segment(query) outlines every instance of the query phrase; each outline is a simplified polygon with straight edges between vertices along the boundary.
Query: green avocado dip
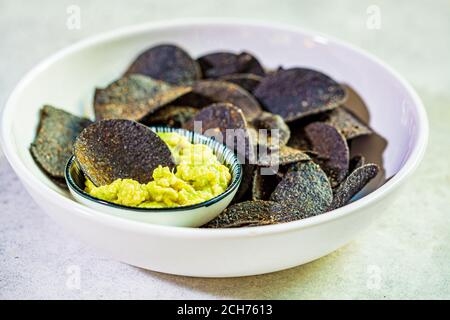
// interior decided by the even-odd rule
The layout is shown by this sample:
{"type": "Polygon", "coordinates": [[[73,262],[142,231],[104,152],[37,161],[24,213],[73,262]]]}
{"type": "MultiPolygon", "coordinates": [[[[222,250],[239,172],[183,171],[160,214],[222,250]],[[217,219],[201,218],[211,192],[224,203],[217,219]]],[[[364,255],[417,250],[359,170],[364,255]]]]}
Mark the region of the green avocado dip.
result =
{"type": "Polygon", "coordinates": [[[202,144],[191,144],[187,138],[177,133],[158,133],[159,137],[166,143],[171,151],[177,165],[175,170],[171,171],[169,167],[160,166],[153,171],[153,180],[146,184],[142,184],[135,180],[129,179],[118,179],[110,184],[97,187],[87,178],[86,182],[85,191],[94,197],[121,205],[146,208],[157,208],[187,206],[203,202],[213,198],[226,190],[231,180],[231,175],[228,167],[220,163],[210,147],[202,144]]]}

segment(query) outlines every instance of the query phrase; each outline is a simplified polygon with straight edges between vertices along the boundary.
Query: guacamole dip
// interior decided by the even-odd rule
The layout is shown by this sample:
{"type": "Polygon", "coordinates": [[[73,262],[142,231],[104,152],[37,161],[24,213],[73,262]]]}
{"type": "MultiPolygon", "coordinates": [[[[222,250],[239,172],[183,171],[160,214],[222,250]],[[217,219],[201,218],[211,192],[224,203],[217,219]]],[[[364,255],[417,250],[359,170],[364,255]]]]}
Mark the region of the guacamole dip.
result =
{"type": "Polygon", "coordinates": [[[86,182],[85,191],[96,198],[127,206],[150,208],[172,207],[185,206],[204,202],[224,192],[230,183],[231,175],[228,167],[222,165],[209,147],[202,144],[191,144],[187,138],[177,133],[157,133],[168,146],[171,151],[177,165],[175,171],[171,171],[169,167],[160,166],[153,171],[153,180],[146,184],[141,184],[137,181],[130,179],[118,179],[110,184],[97,187],[87,178],[86,182]]]}

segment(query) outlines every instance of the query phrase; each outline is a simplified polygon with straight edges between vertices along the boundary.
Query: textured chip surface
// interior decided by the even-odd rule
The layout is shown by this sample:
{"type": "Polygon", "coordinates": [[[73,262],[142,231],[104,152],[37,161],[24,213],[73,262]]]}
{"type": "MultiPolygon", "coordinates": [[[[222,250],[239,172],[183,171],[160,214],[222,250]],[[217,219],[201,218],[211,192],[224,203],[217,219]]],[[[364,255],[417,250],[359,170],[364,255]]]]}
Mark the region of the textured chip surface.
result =
{"type": "Polygon", "coordinates": [[[132,74],[121,78],[103,89],[96,89],[94,99],[94,108],[96,120],[111,119],[125,119],[138,121],[181,96],[191,91],[191,87],[179,86],[172,86],[167,83],[141,75],[136,74],[132,74]]]}
{"type": "Polygon", "coordinates": [[[234,204],[223,211],[219,216],[202,227],[207,228],[229,228],[242,227],[259,226],[287,222],[299,219],[300,217],[297,213],[282,205],[282,204],[271,201],[266,201],[258,200],[256,201],[247,201],[234,204]]]}
{"type": "Polygon", "coordinates": [[[343,206],[347,204],[352,198],[354,196],[366,186],[370,180],[371,180],[377,175],[379,171],[379,167],[375,164],[370,163],[361,166],[357,168],[335,189],[333,201],[330,207],[331,209],[335,209],[343,206]]]}
{"type": "Polygon", "coordinates": [[[255,129],[258,133],[262,132],[259,130],[266,130],[266,134],[262,140],[261,135],[262,134],[258,134],[258,144],[265,145],[269,148],[278,148],[282,146],[286,145],[290,138],[291,133],[289,128],[281,116],[277,115],[267,112],[262,112],[258,117],[254,119],[252,123],[255,129]]]}
{"type": "Polygon", "coordinates": [[[73,143],[81,131],[92,123],[89,119],[84,118],[73,115],[63,110],[53,107],[49,105],[45,105],[41,110],[39,123],[35,138],[30,147],[30,151],[33,157],[44,172],[53,178],[56,182],[64,182],[64,171],[66,163],[72,154],[73,143]]]}
{"type": "Polygon", "coordinates": [[[275,189],[270,198],[271,201],[274,201],[290,207],[294,210],[298,211],[302,218],[317,215],[326,211],[332,203],[333,195],[330,183],[326,175],[318,165],[311,161],[301,162],[296,164],[295,168],[289,171],[275,189]]]}
{"type": "Polygon", "coordinates": [[[214,52],[202,56],[197,59],[205,78],[215,78],[238,73],[247,73],[261,76],[265,75],[264,69],[255,57],[249,53],[245,52],[237,54],[230,52],[214,52]]]}
{"type": "Polygon", "coordinates": [[[265,77],[257,88],[253,92],[264,108],[273,113],[281,115],[287,121],[292,121],[310,115],[333,109],[342,103],[345,99],[345,90],[341,85],[326,75],[315,70],[300,68],[292,68],[279,70],[265,77]]]}
{"type": "Polygon", "coordinates": [[[261,107],[254,97],[248,92],[236,84],[223,81],[205,80],[194,83],[192,87],[193,93],[202,96],[215,102],[224,102],[231,103],[241,109],[248,121],[250,121],[257,117],[262,111],[261,107]]]}
{"type": "Polygon", "coordinates": [[[174,168],[175,164],[168,146],[153,131],[147,127],[134,121],[119,119],[105,120],[94,123],[81,132],[77,138],[74,145],[74,152],[77,162],[84,173],[96,186],[107,185],[120,178],[127,178],[136,180],[141,183],[146,183],[152,180],[152,173],[159,165],[174,168]]]}
{"type": "Polygon", "coordinates": [[[286,146],[281,146],[280,149],[268,150],[267,154],[260,153],[258,154],[257,163],[260,166],[272,167],[277,166],[281,166],[290,164],[302,161],[307,161],[311,159],[308,155],[300,150],[286,146]]]}
{"type": "Polygon", "coordinates": [[[230,103],[216,103],[202,109],[185,125],[185,129],[194,131],[197,121],[197,125],[201,124],[201,128],[200,133],[204,133],[208,130],[210,135],[216,131],[221,133],[223,138],[222,142],[224,142],[227,134],[227,130],[232,129],[244,129],[248,126],[244,115],[241,109],[230,103]]]}
{"type": "Polygon", "coordinates": [[[175,85],[188,85],[201,78],[201,71],[197,62],[191,58],[187,52],[177,46],[169,44],[163,44],[161,45],[155,46],[141,53],[129,67],[125,74],[142,74],[175,85]]]}
{"type": "Polygon", "coordinates": [[[241,163],[244,163],[252,149],[251,141],[247,129],[247,123],[244,115],[241,109],[229,103],[217,103],[202,109],[190,121],[185,124],[184,129],[198,132],[207,136],[213,137],[218,141],[225,144],[240,155],[240,159],[241,163]]]}
{"type": "Polygon", "coordinates": [[[332,186],[336,186],[343,180],[344,180],[348,173],[349,163],[349,149],[345,137],[334,127],[328,124],[320,122],[314,122],[305,127],[305,133],[312,146],[312,150],[317,153],[317,162],[319,163],[330,179],[332,186]]]}
{"type": "Polygon", "coordinates": [[[340,131],[343,136],[348,140],[364,135],[372,134],[374,132],[352,113],[343,107],[338,107],[327,114],[325,122],[333,126],[340,131]]]}
{"type": "Polygon", "coordinates": [[[169,105],[161,108],[141,121],[139,122],[149,125],[164,125],[164,126],[180,128],[193,118],[199,111],[199,109],[188,106],[177,106],[169,105]]]}

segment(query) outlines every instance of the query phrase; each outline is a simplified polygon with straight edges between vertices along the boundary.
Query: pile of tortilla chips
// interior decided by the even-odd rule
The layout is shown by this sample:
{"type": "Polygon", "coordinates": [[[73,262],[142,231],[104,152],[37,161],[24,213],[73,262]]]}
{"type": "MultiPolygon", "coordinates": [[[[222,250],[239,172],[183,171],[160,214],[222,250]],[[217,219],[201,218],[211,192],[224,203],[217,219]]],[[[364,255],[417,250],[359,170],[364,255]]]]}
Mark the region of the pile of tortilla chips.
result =
{"type": "Polygon", "coordinates": [[[151,173],[157,165],[175,166],[169,150],[157,135],[148,130],[148,126],[157,125],[185,128],[220,139],[236,152],[243,165],[243,180],[231,206],[203,227],[222,228],[265,225],[292,221],[318,215],[346,205],[358,193],[379,173],[378,164],[366,163],[363,155],[351,156],[353,138],[375,134],[373,130],[346,107],[347,88],[320,71],[303,67],[279,68],[275,70],[265,69],[255,56],[247,52],[213,52],[194,59],[182,48],[169,44],[161,44],[142,52],[130,65],[123,75],[104,88],[96,88],[93,104],[95,121],[78,117],[50,106],[43,107],[36,137],[30,148],[33,157],[46,174],[59,184],[63,184],[65,163],[73,153],[86,176],[97,185],[109,183],[117,178],[130,177],[141,182],[151,181],[151,173]]]}

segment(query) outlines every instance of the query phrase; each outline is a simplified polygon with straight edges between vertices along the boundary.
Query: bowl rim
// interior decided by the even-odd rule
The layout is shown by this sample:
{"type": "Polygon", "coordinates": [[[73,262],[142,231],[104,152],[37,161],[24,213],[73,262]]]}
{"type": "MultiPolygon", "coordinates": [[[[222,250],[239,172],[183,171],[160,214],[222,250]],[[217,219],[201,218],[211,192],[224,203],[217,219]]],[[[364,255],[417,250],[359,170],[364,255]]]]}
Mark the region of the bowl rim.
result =
{"type": "Polygon", "coordinates": [[[59,207],[70,207],[72,212],[82,218],[120,230],[144,233],[150,233],[167,237],[185,237],[201,239],[223,239],[241,237],[251,237],[290,232],[313,227],[316,225],[340,219],[383,199],[391,192],[397,189],[412,173],[418,166],[423,158],[428,141],[429,129],[426,112],[421,100],[410,84],[396,71],[376,56],[353,45],[318,32],[286,24],[257,20],[226,18],[187,18],[152,22],[123,27],[89,37],[73,44],[49,56],[27,73],[19,82],[10,95],[2,111],[1,126],[1,144],[5,155],[14,170],[28,188],[32,188],[37,195],[59,207]],[[34,77],[53,63],[62,59],[67,55],[72,54],[97,44],[120,39],[131,35],[162,30],[211,26],[212,25],[219,27],[250,27],[272,29],[282,32],[293,32],[310,37],[318,37],[333,45],[352,51],[364,57],[386,71],[401,84],[413,101],[413,106],[417,114],[417,139],[410,155],[396,174],[387,182],[366,196],[329,213],[291,222],[264,226],[220,229],[192,228],[158,225],[145,223],[105,214],[81,204],[56,192],[29,171],[16,152],[12,135],[12,123],[14,106],[23,89],[34,77]]]}
{"type": "Polygon", "coordinates": [[[87,193],[78,186],[73,179],[70,170],[73,165],[77,165],[74,154],[70,157],[66,164],[64,171],[65,180],[69,189],[76,193],[87,200],[104,206],[122,210],[142,213],[155,212],[168,213],[172,212],[189,211],[204,207],[208,207],[222,200],[239,187],[242,180],[242,167],[236,154],[227,146],[211,137],[208,137],[198,133],[184,129],[178,128],[171,128],[160,126],[146,126],[156,132],[159,130],[166,130],[169,132],[181,132],[184,134],[190,134],[201,139],[202,143],[208,141],[224,150],[228,153],[232,154],[232,160],[227,165],[231,166],[237,163],[237,170],[235,174],[232,173],[232,178],[231,182],[225,191],[210,199],[196,204],[186,206],[155,208],[147,208],[126,206],[97,198],[87,193]]]}

